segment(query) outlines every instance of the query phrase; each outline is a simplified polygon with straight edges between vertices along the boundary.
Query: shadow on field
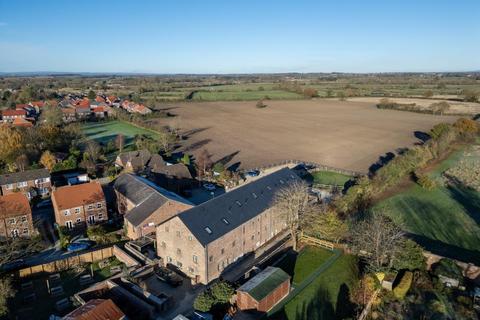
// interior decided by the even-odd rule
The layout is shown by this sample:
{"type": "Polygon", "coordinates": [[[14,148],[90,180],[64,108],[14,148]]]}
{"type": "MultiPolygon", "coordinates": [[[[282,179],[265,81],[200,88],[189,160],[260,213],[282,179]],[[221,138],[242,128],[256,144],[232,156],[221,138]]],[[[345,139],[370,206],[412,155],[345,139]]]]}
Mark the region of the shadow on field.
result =
{"type": "Polygon", "coordinates": [[[223,157],[217,161],[215,162],[220,163],[225,166],[231,161],[232,161],[235,156],[241,152],[238,150],[230,154],[223,157]]]}
{"type": "Polygon", "coordinates": [[[203,128],[198,128],[189,130],[182,133],[182,137],[184,140],[188,140],[190,138],[194,135],[201,132],[205,131],[211,128],[212,127],[205,127],[203,128]]]}
{"type": "Polygon", "coordinates": [[[395,156],[396,155],[392,152],[387,152],[386,154],[379,157],[379,160],[373,164],[369,167],[369,174],[372,175],[381,168],[392,160],[395,156]]]}
{"type": "Polygon", "coordinates": [[[431,137],[428,133],[420,131],[414,131],[414,136],[422,142],[424,143],[431,139],[431,137]]]}
{"type": "Polygon", "coordinates": [[[205,139],[198,141],[186,147],[185,148],[184,152],[190,152],[194,151],[203,147],[212,141],[211,139],[205,139]]]}
{"type": "Polygon", "coordinates": [[[458,202],[465,210],[468,215],[478,224],[480,224],[480,196],[479,192],[469,188],[462,185],[451,185],[447,187],[447,188],[452,198],[458,202]]]}
{"type": "Polygon", "coordinates": [[[448,258],[460,260],[461,261],[474,263],[476,265],[480,265],[480,251],[470,250],[456,246],[448,244],[438,240],[434,240],[418,234],[407,233],[406,235],[410,238],[416,242],[425,249],[435,254],[443,256],[448,258]]]}

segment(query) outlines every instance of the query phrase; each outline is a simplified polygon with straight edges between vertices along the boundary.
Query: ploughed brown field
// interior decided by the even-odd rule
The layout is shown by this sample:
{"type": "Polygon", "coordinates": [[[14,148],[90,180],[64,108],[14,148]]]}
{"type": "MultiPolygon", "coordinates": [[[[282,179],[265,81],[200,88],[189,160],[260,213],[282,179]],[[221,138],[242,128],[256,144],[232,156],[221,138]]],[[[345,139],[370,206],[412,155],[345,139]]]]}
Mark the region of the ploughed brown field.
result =
{"type": "Polygon", "coordinates": [[[419,141],[414,132],[427,132],[437,123],[454,121],[457,117],[429,115],[391,110],[378,110],[373,103],[326,100],[308,100],[306,101],[265,101],[268,107],[260,109],[255,106],[257,102],[212,102],[184,103],[172,105],[165,109],[178,116],[174,120],[187,137],[182,148],[195,156],[203,148],[208,149],[214,161],[226,157],[229,165],[236,164],[243,168],[251,168],[289,159],[315,162],[339,168],[365,172],[381,156],[388,152],[395,152],[398,148],[409,147],[419,141]]]}

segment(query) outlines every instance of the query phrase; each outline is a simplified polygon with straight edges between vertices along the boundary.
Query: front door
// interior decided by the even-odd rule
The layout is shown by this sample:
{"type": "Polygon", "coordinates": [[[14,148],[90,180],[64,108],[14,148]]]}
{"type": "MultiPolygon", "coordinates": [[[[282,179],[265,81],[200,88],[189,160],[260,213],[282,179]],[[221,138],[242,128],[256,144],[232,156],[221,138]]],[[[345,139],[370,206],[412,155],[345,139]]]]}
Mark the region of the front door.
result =
{"type": "Polygon", "coordinates": [[[95,216],[92,215],[88,217],[88,223],[90,224],[94,224],[95,222],[95,216]]]}

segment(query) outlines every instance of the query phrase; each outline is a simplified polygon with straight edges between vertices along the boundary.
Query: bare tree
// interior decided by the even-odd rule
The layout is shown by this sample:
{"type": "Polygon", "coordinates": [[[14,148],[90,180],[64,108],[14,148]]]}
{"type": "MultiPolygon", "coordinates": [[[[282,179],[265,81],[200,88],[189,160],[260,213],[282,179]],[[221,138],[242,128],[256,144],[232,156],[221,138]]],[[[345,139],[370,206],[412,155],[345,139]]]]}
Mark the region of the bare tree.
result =
{"type": "Polygon", "coordinates": [[[400,227],[396,225],[393,221],[382,213],[374,212],[366,219],[358,223],[354,223],[351,231],[352,241],[352,249],[359,254],[363,256],[367,264],[367,268],[373,272],[377,272],[391,269],[395,259],[400,250],[404,234],[400,227]]]}
{"type": "Polygon", "coordinates": [[[88,156],[91,161],[95,163],[96,163],[98,159],[102,156],[102,150],[100,146],[95,141],[91,140],[89,140],[86,145],[85,148],[85,152],[88,156]]]}
{"type": "Polygon", "coordinates": [[[158,138],[158,142],[162,151],[168,156],[170,156],[174,145],[176,141],[176,136],[173,134],[167,131],[163,131],[159,133],[158,138]]]}
{"type": "Polygon", "coordinates": [[[125,138],[123,134],[118,134],[115,140],[115,144],[120,153],[123,151],[124,146],[125,142],[125,138]]]}
{"type": "Polygon", "coordinates": [[[22,172],[27,168],[29,164],[29,160],[27,156],[28,155],[23,154],[19,156],[16,159],[15,163],[18,169],[22,172]]]}
{"type": "Polygon", "coordinates": [[[207,171],[208,170],[212,167],[213,163],[211,156],[207,149],[203,149],[200,153],[196,159],[196,163],[198,171],[200,176],[205,176],[207,171]]]}
{"type": "Polygon", "coordinates": [[[6,278],[2,278],[4,279],[0,279],[0,316],[4,316],[8,313],[8,309],[7,300],[15,296],[15,291],[12,286],[11,283],[10,279],[6,278]]]}
{"type": "Polygon", "coordinates": [[[303,182],[296,181],[281,189],[275,194],[274,203],[275,210],[278,212],[280,218],[287,224],[293,243],[293,250],[297,249],[298,232],[300,231],[303,221],[310,221],[307,217],[313,210],[308,201],[308,186],[303,182]]]}

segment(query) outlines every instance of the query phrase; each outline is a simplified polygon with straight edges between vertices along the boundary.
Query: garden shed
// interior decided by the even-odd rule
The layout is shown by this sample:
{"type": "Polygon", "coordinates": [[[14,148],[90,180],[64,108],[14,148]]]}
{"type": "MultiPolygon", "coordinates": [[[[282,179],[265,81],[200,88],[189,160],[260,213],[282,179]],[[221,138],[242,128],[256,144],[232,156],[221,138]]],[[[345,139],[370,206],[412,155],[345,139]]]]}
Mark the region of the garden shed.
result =
{"type": "Polygon", "coordinates": [[[272,267],[268,267],[237,289],[237,306],[242,310],[256,310],[262,312],[267,312],[280,301],[290,293],[290,276],[280,268],[272,267]]]}

